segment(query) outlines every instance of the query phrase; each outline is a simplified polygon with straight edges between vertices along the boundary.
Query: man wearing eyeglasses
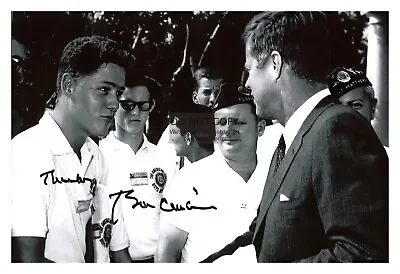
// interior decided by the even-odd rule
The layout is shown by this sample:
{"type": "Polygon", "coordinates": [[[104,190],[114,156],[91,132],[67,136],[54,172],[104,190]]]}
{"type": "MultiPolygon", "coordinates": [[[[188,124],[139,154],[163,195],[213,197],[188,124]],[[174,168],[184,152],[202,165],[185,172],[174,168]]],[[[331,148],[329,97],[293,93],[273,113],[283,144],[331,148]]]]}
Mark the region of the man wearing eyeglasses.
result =
{"type": "MultiPolygon", "coordinates": [[[[127,74],[126,87],[119,100],[119,106],[115,118],[115,131],[111,131],[106,138],[100,141],[100,148],[106,159],[109,170],[108,177],[110,197],[116,203],[121,204],[125,224],[130,242],[129,251],[132,262],[147,263],[152,263],[158,237],[159,205],[164,188],[169,179],[168,170],[162,162],[155,150],[156,146],[149,142],[144,132],[146,122],[155,105],[155,98],[158,88],[154,82],[145,75],[132,71],[127,74]]],[[[113,257],[119,254],[112,253],[113,257]]]]}

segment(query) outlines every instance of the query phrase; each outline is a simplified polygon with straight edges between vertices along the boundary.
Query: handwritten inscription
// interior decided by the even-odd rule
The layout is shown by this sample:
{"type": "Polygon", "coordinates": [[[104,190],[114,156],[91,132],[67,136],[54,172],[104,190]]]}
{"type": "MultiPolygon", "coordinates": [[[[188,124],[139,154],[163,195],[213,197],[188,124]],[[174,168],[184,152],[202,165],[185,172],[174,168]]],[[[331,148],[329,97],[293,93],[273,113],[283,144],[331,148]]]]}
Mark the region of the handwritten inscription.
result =
{"type": "MultiPolygon", "coordinates": [[[[206,210],[217,209],[217,207],[212,205],[210,206],[201,206],[191,205],[191,201],[187,201],[184,205],[168,202],[166,198],[161,198],[159,206],[161,211],[170,212],[175,211],[180,212],[178,211],[195,210],[206,210]]],[[[121,196],[125,194],[124,199],[128,199],[133,201],[132,210],[139,206],[139,207],[144,209],[149,208],[155,208],[155,206],[145,201],[139,200],[136,196],[130,195],[135,192],[132,188],[131,190],[121,191],[113,193],[108,196],[111,198],[115,196],[116,197],[113,204],[112,211],[112,216],[113,224],[115,224],[119,221],[117,220],[114,221],[114,212],[116,204],[121,196]]],[[[198,195],[198,191],[193,187],[193,191],[198,195]]]]}
{"type": "Polygon", "coordinates": [[[166,198],[162,198],[160,202],[160,210],[163,211],[167,212],[176,211],[197,210],[206,210],[217,209],[216,207],[212,205],[210,206],[206,206],[202,207],[200,206],[191,205],[191,201],[187,201],[185,205],[177,204],[171,202],[169,204],[166,198]]]}
{"type": "Polygon", "coordinates": [[[48,185],[48,181],[52,180],[51,181],[50,183],[55,184],[60,183],[58,184],[67,183],[75,183],[82,184],[86,182],[94,183],[92,181],[96,179],[93,179],[85,177],[81,177],[78,173],[76,176],[76,179],[64,178],[63,177],[59,178],[54,175],[55,170],[53,168],[53,170],[45,172],[41,174],[40,173],[40,177],[45,177],[43,178],[45,186],[46,185],[48,185]]]}

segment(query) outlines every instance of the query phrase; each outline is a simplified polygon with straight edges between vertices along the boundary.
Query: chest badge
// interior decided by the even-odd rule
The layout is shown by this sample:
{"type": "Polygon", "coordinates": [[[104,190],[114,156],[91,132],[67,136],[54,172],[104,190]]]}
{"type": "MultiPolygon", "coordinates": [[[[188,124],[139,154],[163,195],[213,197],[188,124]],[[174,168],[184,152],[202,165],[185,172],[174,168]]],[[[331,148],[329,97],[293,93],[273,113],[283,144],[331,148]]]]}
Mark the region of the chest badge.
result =
{"type": "Polygon", "coordinates": [[[154,168],[151,172],[149,177],[152,181],[152,185],[154,188],[158,193],[162,193],[164,189],[165,185],[167,181],[167,175],[162,168],[154,168]]]}

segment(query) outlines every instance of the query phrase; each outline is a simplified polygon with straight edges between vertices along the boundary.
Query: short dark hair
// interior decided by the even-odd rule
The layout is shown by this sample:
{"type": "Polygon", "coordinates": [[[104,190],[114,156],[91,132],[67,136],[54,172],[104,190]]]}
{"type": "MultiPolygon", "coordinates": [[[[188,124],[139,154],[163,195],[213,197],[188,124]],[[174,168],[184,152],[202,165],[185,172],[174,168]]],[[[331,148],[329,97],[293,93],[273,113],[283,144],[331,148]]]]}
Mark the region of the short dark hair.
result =
{"type": "Polygon", "coordinates": [[[181,111],[169,111],[169,118],[177,118],[180,120],[175,125],[180,129],[180,133],[183,137],[188,131],[196,139],[199,145],[205,149],[213,151],[214,147],[215,133],[214,114],[211,108],[201,105],[194,104],[189,108],[182,108],[181,111]]]}
{"type": "Polygon", "coordinates": [[[61,91],[61,80],[64,73],[71,73],[75,78],[83,75],[88,75],[94,72],[104,64],[112,63],[122,67],[127,70],[130,62],[134,60],[134,56],[129,53],[127,48],[124,47],[120,44],[108,38],[99,36],[89,36],[85,37],[80,37],[73,40],[66,45],[62,53],[62,56],[59,63],[59,67],[57,77],[57,91],[61,91]]]}
{"type": "Polygon", "coordinates": [[[205,66],[197,68],[193,75],[193,85],[195,89],[196,92],[199,86],[198,83],[202,78],[215,79],[222,79],[224,78],[223,73],[221,70],[215,67],[212,67],[205,66]]]}
{"type": "Polygon", "coordinates": [[[130,67],[126,74],[125,85],[126,88],[134,87],[139,86],[143,86],[147,87],[148,90],[150,95],[150,99],[158,99],[160,95],[160,91],[161,87],[156,80],[151,77],[140,72],[137,72],[135,68],[134,67],[130,67]]]}
{"type": "Polygon", "coordinates": [[[262,64],[266,59],[274,50],[280,53],[284,62],[288,64],[296,75],[311,82],[326,82],[330,66],[330,56],[331,52],[330,47],[328,25],[326,15],[322,12],[264,12],[253,17],[245,28],[242,38],[245,44],[249,45],[250,55],[262,64]]]}

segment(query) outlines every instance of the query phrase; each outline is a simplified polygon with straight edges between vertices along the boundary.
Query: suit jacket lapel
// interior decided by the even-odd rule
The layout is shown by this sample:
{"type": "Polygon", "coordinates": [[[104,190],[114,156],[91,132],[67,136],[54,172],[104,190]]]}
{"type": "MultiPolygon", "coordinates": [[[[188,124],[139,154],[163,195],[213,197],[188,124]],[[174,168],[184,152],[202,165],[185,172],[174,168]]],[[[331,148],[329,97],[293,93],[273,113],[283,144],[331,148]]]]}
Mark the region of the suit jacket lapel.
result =
{"type": "Polygon", "coordinates": [[[257,220],[255,231],[253,239],[255,238],[263,220],[273,200],[277,194],[280,187],[284,179],[286,174],[299,150],[303,142],[303,138],[309,130],[319,116],[331,105],[337,101],[331,96],[327,96],[322,100],[310,114],[303,123],[300,129],[286,153],[283,159],[275,176],[273,176],[273,169],[272,165],[275,164],[276,150],[274,154],[269,171],[269,173],[264,188],[262,199],[260,205],[260,210],[258,215],[257,220]]]}

